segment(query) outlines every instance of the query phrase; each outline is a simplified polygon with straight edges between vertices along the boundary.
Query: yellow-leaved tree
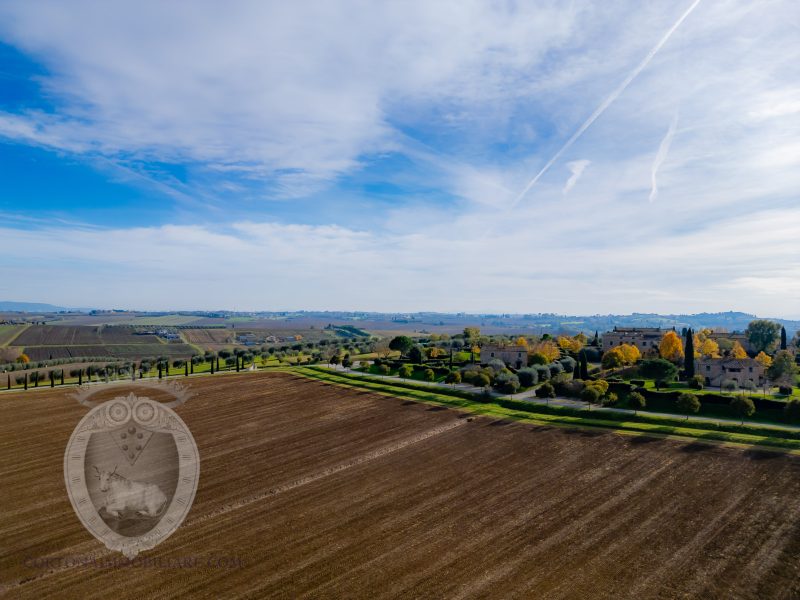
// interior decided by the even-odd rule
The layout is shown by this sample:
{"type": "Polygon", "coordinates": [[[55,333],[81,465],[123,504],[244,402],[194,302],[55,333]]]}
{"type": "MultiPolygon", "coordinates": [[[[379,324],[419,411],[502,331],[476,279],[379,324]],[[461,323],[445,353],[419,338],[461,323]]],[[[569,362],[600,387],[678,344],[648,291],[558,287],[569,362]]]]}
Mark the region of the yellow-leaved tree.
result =
{"type": "Polygon", "coordinates": [[[558,345],[551,340],[544,340],[530,346],[529,351],[530,354],[542,354],[548,362],[552,362],[559,358],[561,354],[558,345]]]}
{"type": "Polygon", "coordinates": [[[714,340],[710,339],[706,339],[700,344],[695,344],[695,348],[698,349],[699,355],[705,358],[720,358],[719,345],[714,340]]]}
{"type": "Polygon", "coordinates": [[[674,362],[678,362],[683,359],[684,355],[683,346],[680,336],[675,331],[669,331],[664,334],[659,345],[659,355],[665,359],[674,362]]]}
{"type": "Polygon", "coordinates": [[[628,365],[632,365],[636,363],[641,357],[641,353],[639,349],[635,345],[631,344],[622,344],[616,348],[618,348],[621,351],[624,358],[624,363],[628,365]]]}
{"type": "Polygon", "coordinates": [[[742,346],[738,341],[735,341],[732,348],[730,353],[733,358],[742,359],[749,357],[746,352],[742,346]]]}
{"type": "Polygon", "coordinates": [[[763,351],[761,351],[754,359],[759,362],[765,368],[769,368],[772,364],[772,358],[763,351]]]}
{"type": "Polygon", "coordinates": [[[524,346],[522,347],[528,348],[528,340],[523,336],[519,336],[515,341],[515,345],[520,346],[524,346]]]}

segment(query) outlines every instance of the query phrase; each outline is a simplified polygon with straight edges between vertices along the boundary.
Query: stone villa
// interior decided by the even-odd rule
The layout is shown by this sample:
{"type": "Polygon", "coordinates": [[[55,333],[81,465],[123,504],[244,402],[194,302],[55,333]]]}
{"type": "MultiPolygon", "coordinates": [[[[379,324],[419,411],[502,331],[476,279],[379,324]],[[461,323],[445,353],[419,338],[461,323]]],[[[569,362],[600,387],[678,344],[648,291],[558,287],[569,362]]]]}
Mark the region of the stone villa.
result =
{"type": "Polygon", "coordinates": [[[527,347],[520,345],[509,345],[503,346],[487,344],[481,348],[480,356],[481,364],[486,365],[493,359],[500,359],[508,366],[518,369],[527,366],[527,347]]]}
{"type": "Polygon", "coordinates": [[[706,385],[718,387],[726,380],[735,380],[740,388],[747,380],[752,381],[757,387],[765,384],[765,369],[763,365],[754,359],[750,358],[743,359],[727,358],[703,358],[696,361],[695,373],[703,377],[706,385]]]}
{"type": "Polygon", "coordinates": [[[604,353],[614,347],[624,344],[628,344],[636,346],[643,355],[648,351],[657,351],[658,347],[663,335],[666,331],[659,328],[643,328],[614,327],[614,330],[604,333],[602,337],[602,349],[604,353]]]}

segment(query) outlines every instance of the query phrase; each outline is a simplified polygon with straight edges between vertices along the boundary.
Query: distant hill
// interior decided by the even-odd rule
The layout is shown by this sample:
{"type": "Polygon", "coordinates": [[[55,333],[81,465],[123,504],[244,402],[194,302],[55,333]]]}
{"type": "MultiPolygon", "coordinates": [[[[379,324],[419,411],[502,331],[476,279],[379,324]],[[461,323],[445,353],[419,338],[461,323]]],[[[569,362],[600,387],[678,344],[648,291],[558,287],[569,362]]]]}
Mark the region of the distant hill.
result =
{"type": "Polygon", "coordinates": [[[19,312],[40,313],[44,312],[49,313],[70,310],[66,308],[44,303],[21,302],[5,301],[0,301],[0,312],[19,312]]]}

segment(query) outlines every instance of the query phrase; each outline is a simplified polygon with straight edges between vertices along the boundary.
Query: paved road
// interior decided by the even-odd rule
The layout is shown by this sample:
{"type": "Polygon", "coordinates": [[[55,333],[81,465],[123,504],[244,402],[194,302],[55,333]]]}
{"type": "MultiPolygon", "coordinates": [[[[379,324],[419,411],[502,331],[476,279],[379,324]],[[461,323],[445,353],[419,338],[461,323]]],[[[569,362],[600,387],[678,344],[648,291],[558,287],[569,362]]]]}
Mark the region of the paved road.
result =
{"type": "MultiPolygon", "coordinates": [[[[614,412],[634,415],[634,411],[630,409],[607,407],[591,407],[588,403],[578,400],[559,397],[545,401],[536,397],[533,388],[510,396],[490,389],[492,396],[498,398],[509,398],[531,402],[537,404],[562,406],[585,410],[588,406],[593,413],[614,412]]],[[[476,387],[464,383],[453,385],[440,382],[431,382],[415,380],[410,380],[414,383],[435,387],[454,388],[475,393],[479,391],[476,387]]],[[[704,422],[725,425],[742,425],[740,420],[698,416],[692,416],[688,418],[688,422],[704,422]]],[[[800,426],[773,424],[767,424],[753,421],[745,420],[744,425],[767,428],[771,428],[788,431],[800,431],[800,426]]],[[[687,420],[687,415],[657,412],[639,411],[648,415],[687,420]]],[[[366,376],[363,372],[344,368],[337,365],[333,370],[341,371],[360,376],[366,376]]],[[[369,377],[397,381],[399,377],[393,376],[369,374],[369,377]]]]}

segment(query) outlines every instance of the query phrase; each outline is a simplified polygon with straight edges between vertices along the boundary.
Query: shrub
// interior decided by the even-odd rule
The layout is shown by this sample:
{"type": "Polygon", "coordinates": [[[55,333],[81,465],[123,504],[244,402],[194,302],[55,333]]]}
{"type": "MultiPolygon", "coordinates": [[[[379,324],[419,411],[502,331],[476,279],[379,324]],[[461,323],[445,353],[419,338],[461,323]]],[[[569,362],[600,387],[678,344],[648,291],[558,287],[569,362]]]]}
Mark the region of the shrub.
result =
{"type": "Polygon", "coordinates": [[[398,371],[398,376],[402,378],[410,378],[413,372],[413,368],[408,364],[403,364],[398,371]]]}
{"type": "Polygon", "coordinates": [[[780,385],[778,389],[780,394],[784,395],[789,396],[792,394],[792,387],[783,385],[780,385]]]}
{"type": "Polygon", "coordinates": [[[698,390],[702,390],[704,387],[704,380],[703,376],[699,375],[695,375],[689,380],[688,385],[693,389],[698,390]]]}
{"type": "Polygon", "coordinates": [[[736,381],[732,379],[727,379],[721,382],[721,389],[727,392],[733,392],[738,389],[738,385],[736,381]]]}
{"type": "Polygon", "coordinates": [[[556,396],[554,387],[548,382],[544,382],[540,387],[536,389],[535,395],[539,398],[553,398],[556,396]]]}
{"type": "Polygon", "coordinates": [[[457,371],[449,372],[446,377],[445,382],[449,384],[456,384],[461,383],[462,378],[461,373],[457,371]]]}
{"type": "Polygon", "coordinates": [[[543,382],[550,379],[550,369],[545,365],[537,365],[531,368],[536,370],[539,382],[543,382]]]}
{"type": "Polygon", "coordinates": [[[555,362],[548,365],[547,366],[549,370],[551,378],[559,374],[564,372],[564,366],[559,362],[555,362]]]}
{"type": "Polygon", "coordinates": [[[424,370],[424,378],[425,380],[430,382],[434,381],[435,377],[435,372],[431,369],[429,368],[424,370]]]}
{"type": "Polygon", "coordinates": [[[585,386],[584,382],[580,380],[566,380],[558,378],[554,385],[556,392],[560,395],[573,398],[579,398],[581,393],[585,386]]]}
{"type": "Polygon", "coordinates": [[[646,401],[644,396],[640,393],[636,392],[632,392],[628,397],[629,406],[635,412],[642,409],[646,407],[646,401]]]}
{"type": "Polygon", "coordinates": [[[600,391],[596,387],[586,386],[580,393],[580,399],[591,404],[597,404],[601,396],[600,391]]]}
{"type": "Polygon", "coordinates": [[[472,384],[477,387],[487,387],[491,384],[491,380],[487,374],[483,373],[479,373],[475,375],[472,381],[472,384]]]}
{"type": "Polygon", "coordinates": [[[505,370],[506,366],[502,359],[494,358],[489,361],[487,366],[497,373],[505,370]]]}
{"type": "Polygon", "coordinates": [[[378,368],[379,373],[383,375],[389,375],[389,374],[391,370],[388,364],[382,363],[378,368]]]}
{"type": "Polygon", "coordinates": [[[529,366],[538,365],[544,365],[548,364],[548,359],[544,354],[536,352],[530,355],[528,361],[529,366]]]}
{"type": "Polygon", "coordinates": [[[731,402],[731,408],[742,418],[742,425],[744,422],[744,418],[752,416],[756,410],[752,400],[743,396],[737,396],[731,402]]]}
{"type": "Polygon", "coordinates": [[[515,393],[520,386],[519,380],[517,376],[511,373],[505,372],[497,375],[494,382],[494,387],[502,391],[502,392],[511,394],[515,393]]]}
{"type": "Polygon", "coordinates": [[[676,401],[676,405],[680,411],[687,414],[687,420],[690,413],[697,413],[699,410],[701,405],[699,400],[696,395],[689,393],[680,393],[676,401]]]}
{"type": "Polygon", "coordinates": [[[529,368],[522,368],[517,374],[521,387],[531,387],[537,384],[539,380],[538,377],[538,373],[535,369],[529,368]]]}
{"type": "Polygon", "coordinates": [[[601,405],[613,405],[617,403],[619,399],[618,394],[611,392],[601,398],[601,405]]]}
{"type": "Polygon", "coordinates": [[[564,372],[570,373],[574,372],[577,366],[577,362],[574,358],[570,357],[563,357],[558,362],[562,365],[564,372]]]}

